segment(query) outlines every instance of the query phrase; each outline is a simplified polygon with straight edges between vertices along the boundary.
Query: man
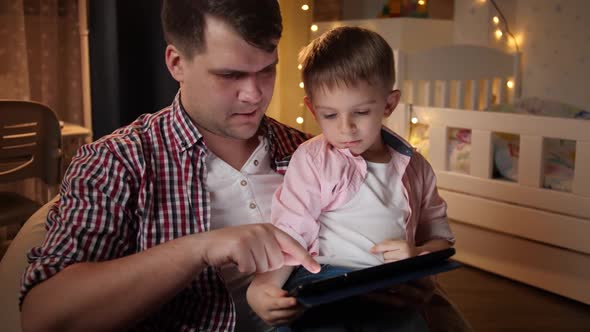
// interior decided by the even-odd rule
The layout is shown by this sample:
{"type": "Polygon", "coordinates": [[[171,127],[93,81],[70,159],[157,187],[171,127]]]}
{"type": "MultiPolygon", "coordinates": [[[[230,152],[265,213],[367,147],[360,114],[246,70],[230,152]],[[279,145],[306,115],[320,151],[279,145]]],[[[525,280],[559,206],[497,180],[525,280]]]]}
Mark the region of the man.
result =
{"type": "MultiPolygon", "coordinates": [[[[168,45],[164,56],[170,73],[180,84],[180,90],[171,106],[154,114],[144,115],[131,124],[80,149],[64,178],[60,200],[49,212],[47,220],[48,233],[42,247],[32,249],[29,255],[30,265],[24,273],[22,292],[22,323],[24,331],[103,331],[124,330],[191,331],[259,331],[269,329],[246,305],[245,292],[254,272],[263,272],[280,268],[287,254],[313,272],[319,269],[317,263],[289,236],[268,224],[271,196],[281,180],[291,154],[308,136],[264,116],[272,94],[278,57],[276,47],[283,27],[277,0],[164,0],[162,22],[168,45]]],[[[410,288],[418,301],[433,292],[427,286],[425,290],[410,288]]]]}
{"type": "Polygon", "coordinates": [[[237,313],[244,312],[245,300],[235,306],[223,281],[232,293],[244,291],[248,281],[245,275],[279,268],[283,263],[283,252],[293,255],[312,271],[320,268],[295,241],[267,223],[272,193],[280,181],[289,155],[307,136],[264,117],[274,87],[278,40],[282,29],[277,0],[225,0],[209,1],[171,0],[164,3],[162,19],[167,42],[166,63],[172,75],[180,84],[180,92],[170,107],[154,114],[142,116],[132,124],[81,149],[65,176],[59,202],[48,214],[48,233],[44,245],[30,252],[31,263],[24,275],[22,311],[23,330],[65,331],[116,330],[134,328],[138,330],[233,330],[237,313]],[[230,262],[240,273],[226,267],[230,262]]]}

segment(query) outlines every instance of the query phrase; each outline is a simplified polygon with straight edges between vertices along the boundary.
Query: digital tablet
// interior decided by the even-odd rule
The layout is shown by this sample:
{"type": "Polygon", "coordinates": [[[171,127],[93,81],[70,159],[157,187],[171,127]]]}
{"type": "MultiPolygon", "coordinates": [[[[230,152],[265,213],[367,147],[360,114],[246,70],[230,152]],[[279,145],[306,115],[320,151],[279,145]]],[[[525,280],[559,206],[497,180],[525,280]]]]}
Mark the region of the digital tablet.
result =
{"type": "Polygon", "coordinates": [[[386,288],[402,283],[458,268],[460,263],[447,259],[456,253],[454,248],[447,249],[405,259],[372,267],[356,270],[333,277],[313,281],[295,286],[287,290],[291,296],[296,297],[299,303],[307,307],[314,306],[339,300],[352,296],[358,295],[386,288]]]}

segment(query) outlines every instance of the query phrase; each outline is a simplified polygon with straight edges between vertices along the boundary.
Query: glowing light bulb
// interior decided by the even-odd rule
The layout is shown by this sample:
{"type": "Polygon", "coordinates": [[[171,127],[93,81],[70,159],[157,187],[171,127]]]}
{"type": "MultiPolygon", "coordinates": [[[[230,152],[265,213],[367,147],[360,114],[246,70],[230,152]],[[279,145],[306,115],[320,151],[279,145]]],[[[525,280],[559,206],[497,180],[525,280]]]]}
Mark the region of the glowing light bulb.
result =
{"type": "Polygon", "coordinates": [[[304,83],[302,82],[300,82],[299,85],[300,88],[304,88],[304,83]]]}
{"type": "Polygon", "coordinates": [[[499,16],[494,16],[492,20],[493,20],[493,21],[496,25],[499,24],[500,20],[498,17],[499,16]]]}
{"type": "Polygon", "coordinates": [[[309,10],[310,6],[309,8],[309,5],[305,4],[303,5],[302,5],[301,9],[305,11],[309,10]]]}
{"type": "Polygon", "coordinates": [[[425,5],[425,1],[423,0],[419,0],[418,3],[418,5],[422,5],[421,6],[425,5]]]}
{"type": "Polygon", "coordinates": [[[419,122],[417,117],[412,117],[411,119],[411,123],[413,124],[417,124],[419,122]]]}
{"type": "Polygon", "coordinates": [[[297,68],[300,70],[302,69],[302,65],[300,63],[297,68]]]}
{"type": "Polygon", "coordinates": [[[498,39],[502,38],[503,34],[503,32],[499,29],[498,28],[495,32],[496,39],[498,39]]]}
{"type": "Polygon", "coordinates": [[[297,117],[296,120],[296,121],[298,124],[302,124],[304,121],[305,120],[301,117],[297,117]]]}
{"type": "Polygon", "coordinates": [[[514,86],[514,82],[512,80],[508,80],[510,81],[507,81],[506,86],[510,89],[512,89],[514,86]]]}
{"type": "Polygon", "coordinates": [[[312,32],[313,30],[314,32],[318,30],[318,26],[314,24],[310,27],[312,32]]]}

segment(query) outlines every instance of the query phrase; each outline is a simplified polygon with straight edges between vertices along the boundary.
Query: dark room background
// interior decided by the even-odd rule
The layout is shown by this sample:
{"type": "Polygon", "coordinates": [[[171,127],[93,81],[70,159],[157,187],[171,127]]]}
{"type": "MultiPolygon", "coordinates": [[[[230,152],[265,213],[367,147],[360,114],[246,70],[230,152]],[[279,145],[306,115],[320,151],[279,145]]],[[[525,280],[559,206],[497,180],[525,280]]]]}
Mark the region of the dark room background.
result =
{"type": "Polygon", "coordinates": [[[90,0],[89,5],[89,36],[93,130],[94,140],[118,128],[131,122],[141,114],[154,112],[170,104],[178,88],[177,82],[172,79],[165,65],[164,57],[165,45],[160,23],[161,0],[124,1],[110,0],[90,0]]]}

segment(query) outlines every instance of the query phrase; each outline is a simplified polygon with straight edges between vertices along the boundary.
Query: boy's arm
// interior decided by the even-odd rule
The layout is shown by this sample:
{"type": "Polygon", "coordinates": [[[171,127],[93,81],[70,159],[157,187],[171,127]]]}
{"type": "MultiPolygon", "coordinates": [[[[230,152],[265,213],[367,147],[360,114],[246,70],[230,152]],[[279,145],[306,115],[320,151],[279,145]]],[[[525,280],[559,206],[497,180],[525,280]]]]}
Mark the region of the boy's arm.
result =
{"type": "Polygon", "coordinates": [[[249,287],[247,291],[247,301],[256,314],[267,323],[274,326],[287,324],[299,316],[303,311],[303,307],[299,306],[294,297],[289,297],[287,291],[281,288],[291,274],[295,267],[291,266],[285,266],[280,269],[265,273],[256,275],[249,287]]]}
{"type": "Polygon", "coordinates": [[[324,179],[320,171],[321,167],[309,152],[309,145],[304,144],[297,149],[292,157],[282,183],[273,195],[271,214],[271,223],[290,235],[313,255],[317,254],[319,249],[318,238],[320,225],[317,221],[321,212],[323,205],[321,186],[324,179]]]}
{"type": "Polygon", "coordinates": [[[422,192],[420,208],[420,218],[416,229],[415,244],[422,245],[428,241],[435,239],[446,240],[450,245],[454,245],[455,239],[448,222],[447,213],[447,205],[443,198],[439,195],[436,182],[436,177],[434,171],[431,166],[421,154],[417,153],[413,158],[415,158],[417,172],[416,176],[421,176],[422,192]]]}

